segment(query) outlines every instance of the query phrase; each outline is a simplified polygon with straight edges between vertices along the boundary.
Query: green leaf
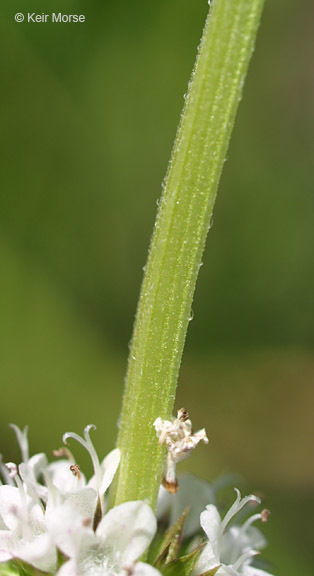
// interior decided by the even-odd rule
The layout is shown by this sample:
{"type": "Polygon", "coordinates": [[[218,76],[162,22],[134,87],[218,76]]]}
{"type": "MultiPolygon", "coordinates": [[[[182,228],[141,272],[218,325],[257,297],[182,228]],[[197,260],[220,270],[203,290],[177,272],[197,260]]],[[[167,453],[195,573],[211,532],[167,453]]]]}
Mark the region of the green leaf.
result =
{"type": "Polygon", "coordinates": [[[163,539],[161,540],[154,565],[158,568],[170,562],[175,559],[178,555],[180,548],[182,540],[183,535],[184,523],[190,507],[187,507],[177,521],[168,529],[164,535],[163,539]]]}
{"type": "Polygon", "coordinates": [[[205,572],[198,576],[215,576],[216,572],[218,571],[221,566],[221,564],[218,565],[210,570],[205,572]]]}
{"type": "Polygon", "coordinates": [[[159,555],[154,564],[154,566],[160,570],[165,566],[167,562],[167,558],[170,546],[170,542],[162,551],[159,555]]]}
{"type": "Polygon", "coordinates": [[[15,576],[19,575],[19,572],[13,562],[7,562],[5,563],[0,563],[0,576],[15,576]]]}
{"type": "Polygon", "coordinates": [[[190,576],[194,569],[198,558],[205,544],[201,542],[195,550],[188,554],[180,557],[166,564],[163,568],[159,568],[164,576],[190,576]]]}
{"type": "MultiPolygon", "coordinates": [[[[51,576],[51,573],[46,572],[42,571],[23,561],[17,559],[14,561],[14,565],[16,569],[16,572],[11,573],[13,574],[17,574],[20,576],[46,576],[50,575],[51,576]]],[[[2,576],[1,570],[0,572],[0,576],[2,576]]]]}

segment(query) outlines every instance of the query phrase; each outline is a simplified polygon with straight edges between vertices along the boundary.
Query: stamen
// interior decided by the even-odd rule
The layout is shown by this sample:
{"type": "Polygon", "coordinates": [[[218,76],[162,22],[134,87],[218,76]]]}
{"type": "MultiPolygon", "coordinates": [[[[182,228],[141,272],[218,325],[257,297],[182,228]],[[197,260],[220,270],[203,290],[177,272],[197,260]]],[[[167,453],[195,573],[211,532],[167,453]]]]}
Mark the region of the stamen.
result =
{"type": "Polygon", "coordinates": [[[82,524],[84,527],[88,527],[90,526],[92,522],[91,518],[87,518],[89,517],[85,518],[82,520],[82,524]]]}
{"type": "Polygon", "coordinates": [[[245,562],[247,560],[252,557],[260,554],[259,552],[254,550],[250,550],[241,555],[232,566],[233,569],[236,570],[242,566],[245,562]]]}
{"type": "Polygon", "coordinates": [[[233,547],[232,552],[232,558],[236,559],[241,549],[241,542],[246,532],[251,525],[255,522],[259,520],[264,521],[263,518],[268,518],[269,514],[270,514],[268,510],[264,510],[260,513],[258,513],[251,516],[247,519],[239,529],[239,532],[236,540],[233,547]],[[267,515],[268,512],[268,517],[267,515]]]}
{"type": "Polygon", "coordinates": [[[177,418],[183,422],[184,422],[189,419],[189,415],[188,411],[184,408],[181,408],[177,413],[177,418]]]}
{"type": "Polygon", "coordinates": [[[57,458],[65,458],[74,463],[75,461],[72,454],[69,449],[64,446],[56,450],[53,450],[53,456],[57,458]]]}
{"type": "Polygon", "coordinates": [[[30,534],[30,529],[28,519],[28,510],[26,494],[24,488],[22,481],[17,472],[17,466],[13,463],[10,462],[5,464],[8,469],[11,477],[15,482],[19,492],[21,503],[21,514],[19,515],[17,509],[16,513],[20,518],[21,524],[22,526],[23,538],[28,539],[30,534]]]}
{"type": "Polygon", "coordinates": [[[4,464],[2,460],[2,456],[0,453],[0,471],[3,478],[6,484],[10,485],[14,485],[14,483],[5,464],[4,464]]]}
{"type": "Polygon", "coordinates": [[[268,509],[263,509],[261,513],[261,519],[262,523],[263,523],[267,522],[269,517],[271,513],[268,509]]]}
{"type": "Polygon", "coordinates": [[[10,426],[14,431],[16,435],[17,440],[21,450],[22,458],[23,462],[27,463],[29,459],[29,447],[27,435],[28,435],[28,426],[25,426],[23,431],[17,426],[14,424],[10,424],[10,426]]]}
{"type": "Polygon", "coordinates": [[[241,499],[241,495],[238,489],[234,488],[237,494],[236,500],[229,510],[225,516],[221,524],[221,535],[224,532],[228,524],[235,515],[249,502],[253,501],[259,504],[261,503],[260,499],[254,495],[250,495],[245,497],[241,499]]]}
{"type": "Polygon", "coordinates": [[[9,470],[9,474],[10,478],[14,478],[15,479],[16,474],[17,476],[17,467],[15,463],[9,462],[5,464],[6,468],[9,470]]]}
{"type": "Polygon", "coordinates": [[[249,517],[243,524],[240,529],[240,533],[242,534],[255,522],[259,520],[262,520],[262,513],[258,513],[249,517]]]}
{"type": "Polygon", "coordinates": [[[98,457],[89,435],[90,429],[96,429],[95,425],[87,425],[84,430],[84,434],[85,440],[80,436],[76,433],[72,432],[68,432],[63,435],[63,440],[64,444],[67,444],[67,439],[72,438],[82,445],[88,452],[90,454],[94,469],[96,480],[97,491],[99,491],[101,483],[101,471],[98,457]]]}
{"type": "Polygon", "coordinates": [[[53,483],[49,474],[46,470],[43,470],[43,475],[48,491],[48,495],[47,502],[49,502],[49,498],[51,497],[52,502],[54,507],[55,507],[60,504],[60,493],[59,491],[53,483]]]}
{"type": "Polygon", "coordinates": [[[70,466],[70,471],[71,469],[72,474],[78,478],[78,480],[81,480],[81,476],[80,469],[79,465],[75,464],[70,466]]]}

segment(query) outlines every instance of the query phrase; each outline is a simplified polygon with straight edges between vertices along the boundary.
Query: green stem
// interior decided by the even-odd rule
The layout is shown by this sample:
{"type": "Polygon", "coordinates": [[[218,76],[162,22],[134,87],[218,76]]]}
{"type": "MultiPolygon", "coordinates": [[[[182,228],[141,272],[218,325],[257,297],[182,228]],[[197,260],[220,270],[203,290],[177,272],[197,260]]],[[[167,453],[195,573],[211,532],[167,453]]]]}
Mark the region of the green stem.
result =
{"type": "Polygon", "coordinates": [[[249,61],[252,54],[264,0],[215,0],[212,5],[205,28],[179,127],[159,208],[140,296],[129,359],[118,441],[121,452],[121,462],[118,476],[111,497],[115,505],[129,500],[144,499],[155,507],[165,454],[158,444],[153,423],[158,416],[169,418],[172,413],[181,358],[191,310],[192,301],[206,237],[210,224],[217,189],[249,61]]]}

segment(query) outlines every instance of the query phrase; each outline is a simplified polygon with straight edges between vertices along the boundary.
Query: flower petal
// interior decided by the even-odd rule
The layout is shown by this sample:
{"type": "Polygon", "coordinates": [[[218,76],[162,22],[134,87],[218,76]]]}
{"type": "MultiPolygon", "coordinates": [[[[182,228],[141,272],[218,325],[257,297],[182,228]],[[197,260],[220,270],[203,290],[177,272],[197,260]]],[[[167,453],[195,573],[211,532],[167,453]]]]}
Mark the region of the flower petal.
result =
{"type": "Polygon", "coordinates": [[[106,492],[112,481],[120,462],[120,449],[115,449],[109,453],[106,458],[102,461],[101,466],[102,474],[103,474],[101,483],[99,491],[100,495],[102,495],[106,492]]]}
{"type": "Polygon", "coordinates": [[[2,519],[5,524],[10,530],[14,530],[18,527],[19,523],[18,513],[21,508],[21,501],[19,491],[17,487],[10,486],[6,485],[2,485],[0,488],[0,514],[2,519]]]}
{"type": "Polygon", "coordinates": [[[130,566],[142,555],[149,545],[156,531],[157,524],[156,519],[151,509],[146,503],[139,501],[133,502],[126,502],[110,510],[101,521],[96,531],[96,535],[103,540],[106,549],[112,550],[112,554],[119,559],[119,563],[122,567],[126,567],[130,566]]]}
{"type": "Polygon", "coordinates": [[[57,558],[56,550],[53,542],[48,533],[42,534],[36,537],[31,541],[24,541],[22,540],[16,543],[14,547],[14,556],[32,565],[40,570],[48,572],[54,572],[56,568],[57,558]]]}
{"type": "Polygon", "coordinates": [[[93,520],[96,508],[98,496],[96,492],[93,488],[86,487],[71,493],[67,495],[66,499],[66,503],[74,509],[79,512],[84,519],[90,518],[92,522],[93,520]]]}
{"type": "MultiPolygon", "coordinates": [[[[209,570],[220,564],[219,541],[220,536],[221,520],[218,510],[214,505],[208,505],[202,513],[200,518],[201,526],[205,532],[208,538],[208,540],[197,561],[196,568],[196,573],[200,574],[209,570]]],[[[222,571],[220,576],[223,576],[222,571]]]]}
{"type": "Polygon", "coordinates": [[[71,558],[77,558],[79,554],[90,547],[95,540],[95,538],[89,518],[86,526],[83,516],[79,512],[66,502],[65,504],[47,511],[46,516],[46,521],[48,529],[58,548],[65,554],[71,558]]]}
{"type": "Polygon", "coordinates": [[[217,576],[240,576],[237,570],[235,570],[232,566],[222,565],[217,572],[217,576]]]}
{"type": "Polygon", "coordinates": [[[11,547],[11,533],[7,530],[0,530],[0,562],[5,562],[9,560],[13,557],[10,551],[11,547]]]}
{"type": "Polygon", "coordinates": [[[157,569],[150,565],[145,563],[139,562],[137,562],[132,571],[132,576],[161,576],[161,574],[157,569]]]}
{"type": "Polygon", "coordinates": [[[74,476],[70,469],[71,463],[69,460],[59,460],[52,463],[47,466],[46,471],[51,479],[54,486],[59,490],[61,494],[65,494],[71,492],[75,490],[79,487],[83,487],[86,483],[84,475],[80,472],[80,478],[74,476]]]}
{"type": "Polygon", "coordinates": [[[203,511],[200,517],[201,526],[206,534],[208,538],[210,546],[212,549],[212,554],[216,561],[216,566],[219,561],[219,541],[221,529],[221,518],[216,506],[211,504],[205,507],[207,509],[203,511]]]}
{"type": "Polygon", "coordinates": [[[114,449],[106,456],[100,465],[101,475],[101,479],[99,487],[97,485],[98,480],[95,474],[88,483],[88,487],[89,486],[99,491],[99,495],[102,496],[106,492],[112,481],[118,467],[120,460],[120,449],[114,449]]]}
{"type": "Polygon", "coordinates": [[[9,529],[8,528],[8,527],[5,523],[0,513],[0,531],[5,530],[9,529]]]}
{"type": "Polygon", "coordinates": [[[70,560],[61,566],[59,570],[57,571],[56,576],[80,576],[76,563],[74,560],[70,560]]]}
{"type": "Polygon", "coordinates": [[[35,476],[34,471],[29,465],[25,463],[21,463],[19,466],[19,473],[21,478],[27,487],[28,489],[28,493],[34,498],[38,498],[46,501],[48,497],[48,491],[46,487],[38,483],[35,476]]]}
{"type": "Polygon", "coordinates": [[[250,495],[243,498],[241,498],[241,495],[239,490],[235,488],[235,490],[237,494],[236,500],[228,511],[223,520],[222,523],[221,529],[222,533],[223,533],[227,525],[231,520],[247,503],[252,501],[258,503],[262,502],[260,501],[258,497],[254,495],[250,495]]]}
{"type": "Polygon", "coordinates": [[[48,464],[48,460],[46,454],[42,453],[38,453],[38,454],[33,455],[29,460],[27,464],[33,471],[34,475],[36,479],[39,477],[43,470],[48,464]]]}

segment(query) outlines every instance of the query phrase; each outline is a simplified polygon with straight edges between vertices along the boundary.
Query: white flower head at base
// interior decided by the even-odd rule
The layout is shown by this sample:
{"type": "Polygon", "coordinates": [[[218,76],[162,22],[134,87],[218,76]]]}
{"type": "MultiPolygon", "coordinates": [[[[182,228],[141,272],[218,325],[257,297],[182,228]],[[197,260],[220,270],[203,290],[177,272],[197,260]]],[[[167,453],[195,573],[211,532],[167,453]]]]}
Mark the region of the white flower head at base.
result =
{"type": "Polygon", "coordinates": [[[204,428],[193,434],[192,423],[186,410],[183,408],[177,412],[177,417],[170,420],[164,420],[160,417],[155,420],[154,425],[160,445],[165,443],[167,448],[167,458],[165,474],[162,482],[165,488],[171,493],[175,493],[178,488],[178,481],[175,474],[176,464],[190,456],[191,453],[200,442],[208,443],[208,439],[204,428]]]}
{"type": "Polygon", "coordinates": [[[240,492],[236,488],[237,498],[222,520],[218,511],[214,505],[208,505],[201,515],[201,526],[206,534],[208,540],[197,562],[194,574],[198,575],[211,570],[218,566],[217,576],[271,576],[268,572],[251,566],[252,560],[266,544],[266,540],[258,529],[251,524],[259,520],[264,522],[268,519],[269,513],[266,509],[260,513],[250,516],[241,526],[237,525],[228,526],[230,522],[240,510],[250,502],[255,502],[260,504],[260,499],[256,496],[252,495],[241,498],[240,492]]]}
{"type": "Polygon", "coordinates": [[[70,559],[57,571],[57,576],[161,576],[158,570],[147,564],[138,561],[150,544],[156,532],[156,519],[150,507],[145,502],[138,501],[124,503],[112,509],[102,518],[95,531],[76,510],[66,504],[53,514],[48,522],[49,530],[59,549],[70,559]]]}

